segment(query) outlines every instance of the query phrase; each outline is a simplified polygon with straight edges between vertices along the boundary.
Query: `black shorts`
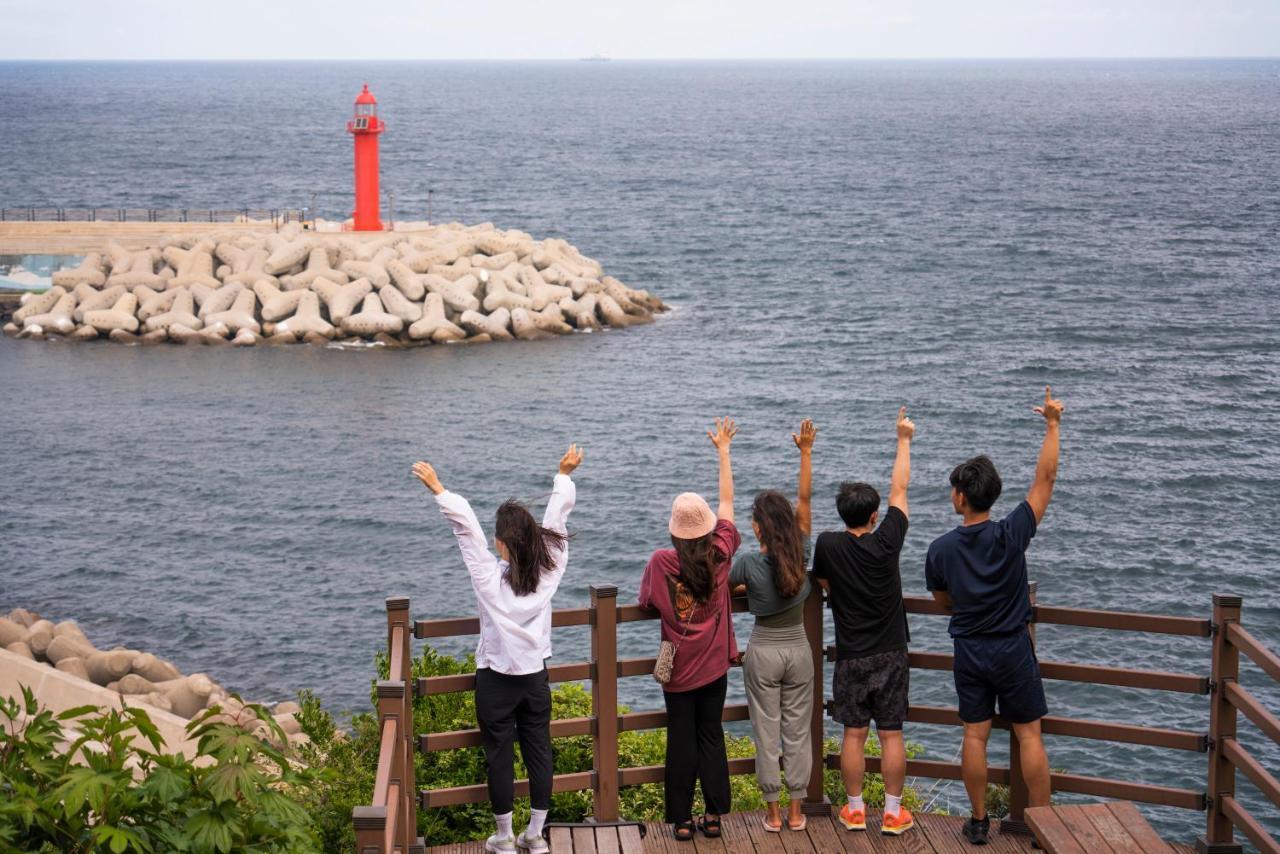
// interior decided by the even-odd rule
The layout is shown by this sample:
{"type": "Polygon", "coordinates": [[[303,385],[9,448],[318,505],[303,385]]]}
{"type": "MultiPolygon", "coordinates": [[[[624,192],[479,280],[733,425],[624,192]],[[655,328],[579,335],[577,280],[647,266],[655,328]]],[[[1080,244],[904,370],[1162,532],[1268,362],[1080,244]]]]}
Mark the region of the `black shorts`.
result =
{"type": "Polygon", "coordinates": [[[958,700],[959,717],[968,724],[990,720],[995,713],[998,700],[1000,715],[1009,723],[1029,723],[1047,715],[1047,706],[1037,659],[1029,633],[1024,630],[1011,634],[962,637],[953,638],[954,662],[953,671],[958,700]]]}
{"type": "Polygon", "coordinates": [[[873,718],[878,730],[901,730],[908,711],[909,677],[908,652],[902,649],[836,661],[833,683],[833,719],[849,728],[866,728],[873,718]]]}

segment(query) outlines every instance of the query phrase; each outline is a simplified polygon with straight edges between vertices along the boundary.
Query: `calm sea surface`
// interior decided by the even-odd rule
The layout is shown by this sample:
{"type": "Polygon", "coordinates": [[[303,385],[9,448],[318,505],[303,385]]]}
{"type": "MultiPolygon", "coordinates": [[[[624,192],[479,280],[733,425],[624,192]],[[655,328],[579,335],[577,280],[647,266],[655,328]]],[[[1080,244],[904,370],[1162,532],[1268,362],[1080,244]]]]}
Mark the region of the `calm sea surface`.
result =
{"type": "MultiPolygon", "coordinates": [[[[246,207],[315,205],[331,218],[349,213],[351,144],[343,125],[365,80],[381,100],[383,188],[394,193],[397,217],[424,219],[430,189],[435,220],[486,221],[570,240],[627,283],[657,292],[675,309],[654,326],[533,343],[393,352],[78,347],[0,340],[0,609],[21,606],[82,622],[95,642],[151,649],[253,698],[282,699],[307,686],[339,713],[365,708],[386,595],[410,594],[418,618],[472,613],[471,589],[448,529],[408,467],[424,457],[487,518],[505,497],[543,502],[560,452],[570,440],[586,445],[563,607],[585,604],[591,582],[615,582],[630,601],[649,551],[665,544],[668,503],[678,491],[715,492],[715,455],[703,432],[717,414],[736,415],[743,431],[733,448],[741,517],[760,488],[795,489],[796,455],[788,434],[804,416],[816,419],[816,525],[836,528],[833,494],[842,478],[867,479],[888,490],[895,408],[905,403],[918,424],[903,578],[909,592],[922,593],[926,544],[953,525],[945,476],[966,455],[990,452],[1007,483],[998,511],[1010,510],[1029,485],[1043,428],[1031,410],[1048,382],[1066,403],[1061,481],[1029,557],[1042,603],[1206,617],[1212,592],[1241,593],[1250,630],[1279,648],[1280,412],[1280,60],[1231,62],[316,64],[0,64],[0,203],[6,206],[246,207]]],[[[1207,641],[1042,627],[1041,657],[1208,674],[1207,641]]],[[[1205,698],[1050,682],[1054,714],[1204,730],[1205,698]]],[[[1052,765],[1075,772],[1203,788],[1204,756],[1050,737],[1052,765]]],[[[907,733],[937,759],[956,756],[959,731],[915,724],[907,733]]],[[[914,701],[953,704],[948,673],[915,672],[914,701]]],[[[948,648],[940,619],[912,618],[916,649],[948,648]]],[[[1201,827],[1197,815],[1156,808],[1161,830],[1187,839],[1201,827]]],[[[626,680],[624,700],[639,708],[661,707],[653,683],[626,680]]],[[[624,630],[623,654],[653,654],[654,628],[624,630]]],[[[924,782],[939,806],[964,807],[962,787],[924,782]]],[[[583,634],[558,635],[560,660],[584,658],[583,634]]],[[[1280,710],[1280,693],[1247,667],[1242,680],[1280,710]]],[[[1243,722],[1246,744],[1266,740],[1243,722]]]]}

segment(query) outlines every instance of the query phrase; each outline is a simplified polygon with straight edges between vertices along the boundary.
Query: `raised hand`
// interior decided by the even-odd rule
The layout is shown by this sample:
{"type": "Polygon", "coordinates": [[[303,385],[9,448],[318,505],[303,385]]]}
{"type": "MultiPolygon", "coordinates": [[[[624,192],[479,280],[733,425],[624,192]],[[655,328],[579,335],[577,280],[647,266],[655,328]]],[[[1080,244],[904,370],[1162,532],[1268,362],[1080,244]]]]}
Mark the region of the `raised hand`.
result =
{"type": "Polygon", "coordinates": [[[805,419],[801,422],[799,434],[793,432],[792,437],[793,441],[799,450],[803,453],[810,452],[813,446],[817,431],[816,427],[811,419],[805,419]]]}
{"type": "Polygon", "coordinates": [[[914,423],[906,414],[906,406],[900,407],[900,409],[897,417],[896,426],[897,435],[899,440],[910,440],[914,437],[915,427],[914,423]]]}
{"type": "Polygon", "coordinates": [[[731,443],[738,431],[733,419],[729,417],[716,419],[714,431],[709,429],[706,434],[721,453],[728,451],[731,443]]]}
{"type": "Polygon", "coordinates": [[[576,444],[571,444],[566,452],[562,457],[559,463],[559,473],[565,475],[571,474],[581,463],[583,459],[583,450],[579,448],[576,444]]]}
{"type": "Polygon", "coordinates": [[[1055,424],[1060,423],[1061,417],[1064,410],[1063,404],[1060,400],[1052,398],[1050,386],[1046,385],[1045,392],[1044,402],[1042,406],[1034,407],[1033,411],[1043,416],[1048,424],[1055,424]]]}
{"type": "Polygon", "coordinates": [[[434,494],[439,495],[445,491],[433,467],[428,462],[418,461],[412,467],[412,473],[434,494]]]}

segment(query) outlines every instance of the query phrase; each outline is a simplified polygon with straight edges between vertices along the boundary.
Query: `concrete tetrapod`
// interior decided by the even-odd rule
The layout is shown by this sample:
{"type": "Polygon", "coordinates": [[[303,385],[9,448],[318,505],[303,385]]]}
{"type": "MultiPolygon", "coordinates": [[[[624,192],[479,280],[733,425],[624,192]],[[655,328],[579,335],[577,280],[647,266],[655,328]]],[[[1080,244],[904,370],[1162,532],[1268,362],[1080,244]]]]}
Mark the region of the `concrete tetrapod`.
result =
{"type": "Polygon", "coordinates": [[[157,257],[159,253],[155,250],[144,250],[133,254],[128,270],[117,272],[114,267],[112,273],[107,280],[107,285],[121,285],[130,290],[140,285],[144,285],[156,289],[163,289],[165,285],[165,280],[155,272],[157,257]]]}
{"type": "Polygon", "coordinates": [[[21,307],[14,312],[12,318],[14,323],[22,325],[28,317],[49,312],[68,291],[59,286],[54,286],[42,293],[25,294],[20,298],[21,307]]]}
{"type": "Polygon", "coordinates": [[[168,290],[158,293],[144,286],[134,290],[134,294],[139,302],[139,307],[136,313],[138,319],[144,323],[151,318],[170,310],[178,296],[183,291],[178,289],[168,290]]]}
{"type": "Polygon", "coordinates": [[[169,311],[148,318],[145,322],[145,329],[149,332],[159,330],[171,330],[175,326],[182,326],[189,330],[197,330],[203,326],[203,322],[194,312],[194,300],[190,289],[179,289],[169,311]]]}
{"type": "Polygon", "coordinates": [[[271,282],[265,279],[261,279],[253,285],[253,290],[262,305],[261,314],[264,322],[274,322],[282,319],[295,312],[303,294],[309,292],[305,289],[282,291],[271,282]]]}
{"type": "Polygon", "coordinates": [[[420,297],[418,301],[410,301],[395,284],[382,287],[378,294],[386,311],[400,318],[406,326],[415,322],[421,318],[423,307],[420,297]]]}
{"type": "Polygon", "coordinates": [[[328,340],[335,335],[335,328],[321,317],[319,297],[315,292],[305,291],[300,299],[295,314],[287,319],[276,324],[273,331],[275,337],[286,333],[296,338],[308,335],[318,335],[328,340]]]}
{"type": "Polygon", "coordinates": [[[399,260],[390,260],[387,265],[387,271],[392,282],[407,299],[416,302],[421,302],[425,294],[425,287],[420,280],[419,275],[403,262],[399,260]]]}
{"type": "Polygon", "coordinates": [[[210,315],[227,311],[245,287],[237,283],[233,283],[219,288],[202,300],[197,315],[207,323],[210,315]]]}
{"type": "Polygon", "coordinates": [[[25,328],[38,327],[44,332],[53,332],[60,335],[67,335],[75,329],[73,314],[77,304],[76,296],[66,292],[48,312],[28,316],[23,323],[25,328]]]}
{"type": "Polygon", "coordinates": [[[446,314],[442,297],[436,292],[426,294],[421,320],[416,321],[407,331],[411,338],[417,340],[429,339],[437,343],[462,340],[466,337],[466,331],[449,321],[446,314]]]}
{"type": "MultiPolygon", "coordinates": [[[[455,311],[477,311],[481,306],[480,301],[462,285],[431,273],[423,276],[421,280],[428,291],[441,296],[446,306],[455,311]]],[[[473,277],[469,278],[478,284],[478,280],[473,277]]]]}
{"type": "Polygon", "coordinates": [[[314,245],[314,241],[309,237],[300,237],[290,242],[277,243],[264,264],[264,269],[268,274],[277,276],[287,272],[308,257],[314,245]]]}
{"type": "Polygon", "coordinates": [[[394,334],[400,332],[404,326],[404,320],[385,311],[378,295],[370,293],[365,297],[360,312],[346,317],[341,321],[341,327],[344,331],[354,335],[365,337],[383,333],[394,334]]]}
{"type": "Polygon", "coordinates": [[[84,323],[101,332],[110,332],[114,330],[122,330],[128,332],[135,332],[140,325],[134,313],[137,308],[137,299],[132,293],[125,293],[114,303],[110,309],[101,309],[84,312],[84,323]]]}
{"type": "Polygon", "coordinates": [[[488,316],[472,310],[464,311],[459,320],[460,324],[474,335],[488,335],[491,340],[512,340],[513,336],[508,328],[510,321],[510,312],[505,308],[500,308],[488,316]]]}
{"type": "Polygon", "coordinates": [[[325,302],[331,322],[336,325],[341,325],[342,321],[355,310],[360,303],[372,290],[372,286],[368,279],[361,278],[344,285],[335,285],[322,278],[313,283],[312,288],[325,302]]]}
{"type": "Polygon", "coordinates": [[[201,246],[188,250],[182,261],[182,265],[176,267],[176,273],[168,282],[168,288],[187,287],[199,283],[215,289],[223,285],[214,275],[214,268],[211,247],[207,249],[201,246]]]}
{"type": "MultiPolygon", "coordinates": [[[[261,327],[255,318],[256,296],[253,290],[243,289],[236,296],[233,303],[229,309],[208,314],[205,318],[206,325],[224,324],[228,330],[234,333],[244,330],[257,334],[261,332],[261,327]]],[[[237,284],[232,287],[242,287],[237,284]]]]}
{"type": "Polygon", "coordinates": [[[100,287],[106,282],[106,276],[103,270],[103,259],[101,254],[96,252],[90,252],[77,267],[54,272],[51,280],[53,285],[69,288],[84,284],[100,287]]]}
{"type": "Polygon", "coordinates": [[[280,281],[288,291],[309,288],[317,278],[322,278],[339,285],[347,283],[351,278],[345,273],[332,268],[326,250],[322,247],[315,247],[310,253],[306,269],[300,273],[281,277],[280,281]]]}

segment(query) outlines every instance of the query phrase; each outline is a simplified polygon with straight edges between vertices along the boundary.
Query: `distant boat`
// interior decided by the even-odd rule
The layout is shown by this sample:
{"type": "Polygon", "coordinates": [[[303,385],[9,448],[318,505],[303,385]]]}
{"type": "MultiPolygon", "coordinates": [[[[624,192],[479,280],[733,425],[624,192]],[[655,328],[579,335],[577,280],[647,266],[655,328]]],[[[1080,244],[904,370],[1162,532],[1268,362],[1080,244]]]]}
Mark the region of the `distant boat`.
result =
{"type": "Polygon", "coordinates": [[[597,54],[591,56],[580,58],[580,61],[587,62],[606,62],[610,61],[610,58],[601,54],[597,54]]]}

